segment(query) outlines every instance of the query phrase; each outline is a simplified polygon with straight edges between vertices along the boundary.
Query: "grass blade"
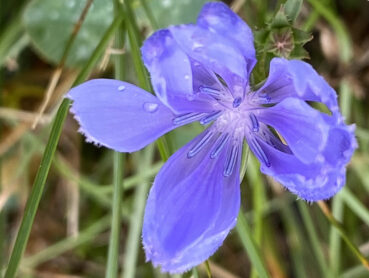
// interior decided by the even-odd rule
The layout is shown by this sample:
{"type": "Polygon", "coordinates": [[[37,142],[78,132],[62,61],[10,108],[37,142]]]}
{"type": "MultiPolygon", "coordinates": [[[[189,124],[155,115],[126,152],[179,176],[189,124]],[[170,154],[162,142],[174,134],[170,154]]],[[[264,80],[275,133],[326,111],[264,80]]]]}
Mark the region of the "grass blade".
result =
{"type": "Polygon", "coordinates": [[[328,220],[338,231],[342,238],[353,253],[359,260],[363,265],[363,266],[369,270],[369,262],[366,258],[361,252],[358,248],[350,239],[346,233],[340,222],[337,221],[332,214],[329,209],[327,205],[322,201],[317,202],[317,203],[321,210],[328,220]]]}
{"type": "Polygon", "coordinates": [[[368,226],[369,226],[369,211],[351,191],[346,187],[342,189],[342,192],[341,197],[348,207],[368,226]]]}
{"type": "Polygon", "coordinates": [[[329,269],[327,265],[327,262],[320,244],[317,234],[315,230],[314,225],[308,210],[306,203],[303,201],[299,201],[298,203],[298,207],[302,216],[305,228],[307,229],[308,235],[313,251],[321,270],[323,278],[324,277],[329,277],[330,273],[329,269]]]}
{"type": "MultiPolygon", "coordinates": [[[[123,171],[125,154],[117,152],[114,152],[114,171],[113,194],[112,213],[111,232],[109,242],[108,256],[105,277],[109,278],[113,278],[117,277],[118,273],[119,251],[119,241],[121,222],[121,208],[123,188],[122,186],[123,182],[123,171]]],[[[124,80],[124,59],[122,55],[117,55],[115,61],[115,79],[124,80]]],[[[115,48],[122,49],[124,45],[125,27],[122,23],[116,32],[115,41],[115,48]]],[[[115,16],[117,16],[121,13],[122,7],[118,0],[113,0],[115,16]]]]}
{"type": "Polygon", "coordinates": [[[268,272],[265,266],[265,264],[262,258],[259,250],[252,235],[252,231],[250,227],[248,225],[246,219],[242,213],[241,212],[238,216],[238,222],[236,228],[238,234],[241,240],[241,242],[246,251],[250,258],[251,262],[255,268],[258,273],[259,277],[264,278],[268,278],[269,276],[268,272]]]}
{"type": "MultiPolygon", "coordinates": [[[[140,244],[142,222],[145,205],[146,198],[150,183],[149,182],[145,182],[136,187],[135,197],[134,197],[133,212],[131,216],[128,235],[126,243],[125,259],[123,269],[122,278],[135,278],[136,265],[137,257],[140,244]]],[[[143,157],[140,158],[139,163],[140,167],[138,169],[143,172],[150,167],[152,161],[153,153],[153,149],[151,145],[144,150],[143,157]]]]}
{"type": "Polygon", "coordinates": [[[108,255],[105,277],[109,278],[113,278],[117,277],[118,270],[119,254],[119,239],[121,223],[121,210],[122,190],[123,172],[124,160],[125,154],[116,152],[114,152],[114,187],[112,208],[111,231],[110,235],[108,255]]]}

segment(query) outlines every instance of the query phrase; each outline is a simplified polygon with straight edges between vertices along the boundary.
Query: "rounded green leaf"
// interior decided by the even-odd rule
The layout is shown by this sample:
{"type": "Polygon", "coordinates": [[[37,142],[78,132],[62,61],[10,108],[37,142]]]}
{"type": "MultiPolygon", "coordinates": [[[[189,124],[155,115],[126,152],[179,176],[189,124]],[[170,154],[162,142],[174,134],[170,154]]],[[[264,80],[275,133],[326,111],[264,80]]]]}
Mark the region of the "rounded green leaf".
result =
{"type": "MultiPolygon", "coordinates": [[[[25,11],[23,18],[26,31],[30,37],[33,45],[39,53],[42,56],[48,61],[56,64],[60,61],[67,43],[73,31],[75,24],[78,21],[87,1],[75,0],[34,0],[28,6],[25,11]]],[[[102,36],[112,21],[113,9],[112,1],[106,0],[94,0],[90,7],[84,22],[73,44],[66,61],[66,66],[75,66],[80,65],[88,59],[100,40],[102,36]]]]}
{"type": "MultiPolygon", "coordinates": [[[[159,28],[165,28],[171,25],[190,23],[196,22],[196,19],[201,9],[205,3],[210,0],[147,0],[147,1],[159,28]]],[[[144,18],[138,17],[139,23],[143,24],[150,25],[148,20],[145,15],[144,18]]],[[[143,13],[143,11],[140,12],[143,13]]]]}

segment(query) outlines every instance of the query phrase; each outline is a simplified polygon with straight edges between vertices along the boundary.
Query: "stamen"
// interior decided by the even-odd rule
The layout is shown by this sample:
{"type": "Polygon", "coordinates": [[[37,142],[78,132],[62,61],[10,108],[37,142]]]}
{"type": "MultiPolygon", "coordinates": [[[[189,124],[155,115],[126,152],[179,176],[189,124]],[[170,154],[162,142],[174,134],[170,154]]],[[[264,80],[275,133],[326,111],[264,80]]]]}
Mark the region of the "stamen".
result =
{"type": "Polygon", "coordinates": [[[210,155],[210,158],[213,159],[217,157],[222,150],[229,138],[230,137],[228,133],[225,133],[220,136],[215,143],[215,146],[210,155]]]}
{"type": "Polygon", "coordinates": [[[194,156],[202,150],[207,144],[213,136],[214,134],[215,133],[211,132],[208,131],[200,141],[187,153],[187,157],[190,158],[194,157],[194,156]]]}
{"type": "Polygon", "coordinates": [[[270,103],[271,102],[271,98],[269,94],[265,93],[260,93],[259,92],[258,97],[263,100],[267,103],[270,103]]]}
{"type": "Polygon", "coordinates": [[[237,144],[232,146],[231,152],[228,157],[223,174],[225,177],[229,177],[232,173],[234,169],[234,167],[238,158],[239,148],[239,147],[237,144]]]}
{"type": "Polygon", "coordinates": [[[241,105],[242,99],[241,97],[238,97],[234,99],[233,104],[232,103],[233,108],[235,108],[239,107],[240,103],[241,105]]]}
{"type": "Polygon", "coordinates": [[[268,167],[272,166],[271,165],[268,158],[258,142],[257,141],[256,139],[252,139],[251,141],[250,139],[250,146],[253,147],[253,151],[254,151],[256,156],[268,167]]]}
{"type": "Polygon", "coordinates": [[[205,113],[185,113],[187,114],[183,114],[173,119],[173,123],[176,125],[181,125],[185,124],[190,123],[192,122],[200,119],[206,115],[205,113]]]}
{"type": "Polygon", "coordinates": [[[215,89],[209,87],[201,86],[199,89],[201,93],[203,93],[218,99],[222,96],[222,94],[219,90],[215,89]]]}
{"type": "Polygon", "coordinates": [[[200,120],[200,124],[205,125],[211,122],[217,118],[222,114],[222,111],[216,111],[214,112],[209,114],[205,117],[200,120]]]}
{"type": "Polygon", "coordinates": [[[252,124],[253,130],[252,128],[253,132],[258,132],[259,130],[259,124],[258,120],[255,115],[255,114],[251,112],[250,114],[249,112],[249,116],[252,124]]]}

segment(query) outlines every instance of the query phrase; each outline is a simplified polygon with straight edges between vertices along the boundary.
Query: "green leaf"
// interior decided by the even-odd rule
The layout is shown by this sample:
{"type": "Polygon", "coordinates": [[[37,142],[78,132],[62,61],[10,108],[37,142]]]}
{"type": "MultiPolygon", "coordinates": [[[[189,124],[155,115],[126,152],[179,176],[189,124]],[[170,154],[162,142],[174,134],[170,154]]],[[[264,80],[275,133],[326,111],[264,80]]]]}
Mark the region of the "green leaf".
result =
{"type": "Polygon", "coordinates": [[[286,15],[289,20],[293,22],[295,21],[301,9],[302,4],[302,0],[287,0],[284,6],[285,12],[286,15]]]}
{"type": "Polygon", "coordinates": [[[295,45],[294,49],[292,51],[289,55],[289,59],[309,59],[310,57],[308,52],[300,45],[295,45]]]}
{"type": "Polygon", "coordinates": [[[311,33],[295,28],[292,28],[293,35],[294,39],[294,42],[297,44],[305,44],[307,42],[312,40],[313,39],[313,35],[312,37],[311,33]]]}
{"type": "MultiPolygon", "coordinates": [[[[30,37],[32,43],[38,52],[48,61],[57,64],[60,60],[68,40],[72,33],[74,28],[85,5],[85,1],[71,0],[33,0],[27,7],[23,16],[23,20],[26,31],[30,37]]],[[[72,66],[81,65],[87,61],[98,44],[102,36],[112,22],[113,14],[113,6],[111,1],[101,0],[95,0],[89,10],[81,28],[72,47],[66,62],[66,66],[72,66]]]]}
{"type": "MultiPolygon", "coordinates": [[[[170,25],[180,24],[187,23],[195,22],[198,14],[204,4],[209,1],[203,0],[189,0],[185,1],[171,0],[156,1],[152,0],[148,3],[159,28],[164,28],[170,25]]],[[[147,17],[138,16],[138,18],[142,18],[143,20],[147,20],[147,17]]],[[[150,22],[145,22],[147,26],[150,22]]],[[[144,22],[142,21],[139,24],[144,22]]]]}
{"type": "Polygon", "coordinates": [[[290,24],[282,6],[281,8],[276,14],[270,23],[270,28],[273,29],[277,29],[287,27],[291,26],[290,25],[290,24]]]}

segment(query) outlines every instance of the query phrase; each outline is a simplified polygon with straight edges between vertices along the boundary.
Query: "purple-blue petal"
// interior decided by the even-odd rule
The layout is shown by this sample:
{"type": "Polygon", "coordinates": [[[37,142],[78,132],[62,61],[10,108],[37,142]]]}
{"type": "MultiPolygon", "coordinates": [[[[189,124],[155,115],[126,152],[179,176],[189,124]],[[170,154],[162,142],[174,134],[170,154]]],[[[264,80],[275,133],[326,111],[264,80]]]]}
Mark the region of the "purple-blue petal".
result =
{"type": "Polygon", "coordinates": [[[163,271],[174,273],[184,272],[202,262],[215,252],[229,232],[235,225],[240,203],[239,178],[240,159],[237,160],[235,168],[231,176],[227,177],[223,175],[227,154],[230,150],[230,146],[215,159],[209,158],[213,142],[208,143],[199,153],[188,159],[187,153],[204,137],[204,132],[175,153],[166,163],[156,177],[148,198],[145,213],[143,228],[143,242],[147,258],[156,266],[161,266],[163,271]]]}
{"type": "Polygon", "coordinates": [[[271,176],[299,197],[308,201],[315,201],[329,199],[341,189],[345,182],[345,178],[346,170],[345,166],[333,166],[326,163],[318,162],[307,164],[303,163],[293,155],[282,152],[265,143],[264,141],[260,140],[259,142],[268,158],[270,162],[270,167],[262,164],[260,169],[263,173],[271,176]]]}
{"type": "Polygon", "coordinates": [[[131,84],[117,80],[107,79],[95,79],[84,83],[70,90],[67,97],[73,100],[71,110],[80,125],[80,131],[86,136],[86,140],[121,152],[131,152],[139,150],[155,140],[162,135],[176,127],[173,123],[174,116],[171,110],[164,105],[153,95],[131,84]]]}
{"type": "Polygon", "coordinates": [[[355,126],[348,126],[340,124],[335,126],[329,126],[326,132],[328,137],[324,147],[314,161],[310,163],[305,163],[290,151],[288,147],[278,142],[274,136],[269,130],[265,129],[265,136],[254,136],[254,140],[257,140],[260,149],[251,148],[261,162],[261,171],[265,174],[270,175],[284,186],[301,198],[310,201],[316,201],[330,198],[340,190],[345,182],[346,166],[357,146],[356,140],[353,132],[355,126]]]}
{"type": "Polygon", "coordinates": [[[198,25],[218,34],[234,42],[242,52],[247,64],[248,73],[249,75],[256,62],[255,50],[253,42],[253,36],[252,31],[248,25],[235,13],[225,4],[221,2],[211,2],[204,5],[198,17],[197,24],[198,25]]]}
{"type": "Polygon", "coordinates": [[[314,109],[302,100],[290,97],[291,98],[286,98],[275,106],[257,110],[257,115],[259,120],[272,127],[284,138],[290,148],[297,158],[306,163],[314,162],[325,147],[326,146],[329,127],[319,111],[314,109]]]}
{"type": "Polygon", "coordinates": [[[273,58],[270,64],[270,69],[269,76],[265,83],[258,91],[258,93],[267,94],[270,98],[270,103],[277,103],[288,97],[296,97],[308,101],[320,102],[326,105],[335,117],[340,117],[339,113],[339,109],[337,101],[337,96],[333,88],[313,69],[311,65],[305,62],[297,60],[287,60],[283,58],[273,58]]]}
{"type": "Polygon", "coordinates": [[[198,78],[192,68],[193,66],[189,57],[179,46],[167,29],[163,29],[156,32],[145,41],[141,50],[143,59],[146,67],[150,73],[152,85],[156,94],[159,99],[176,113],[197,112],[204,112],[213,110],[212,102],[197,96],[193,89],[193,84],[198,78]]]}
{"type": "Polygon", "coordinates": [[[186,53],[192,59],[198,62],[209,70],[214,72],[220,76],[227,84],[231,92],[235,96],[241,96],[245,93],[245,89],[248,83],[248,66],[242,52],[234,41],[227,39],[228,38],[206,28],[199,26],[190,24],[188,25],[172,26],[169,29],[173,37],[177,42],[178,44],[186,53]]]}

